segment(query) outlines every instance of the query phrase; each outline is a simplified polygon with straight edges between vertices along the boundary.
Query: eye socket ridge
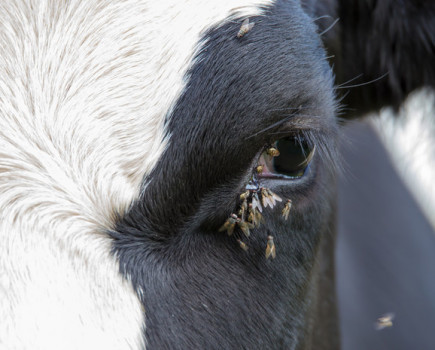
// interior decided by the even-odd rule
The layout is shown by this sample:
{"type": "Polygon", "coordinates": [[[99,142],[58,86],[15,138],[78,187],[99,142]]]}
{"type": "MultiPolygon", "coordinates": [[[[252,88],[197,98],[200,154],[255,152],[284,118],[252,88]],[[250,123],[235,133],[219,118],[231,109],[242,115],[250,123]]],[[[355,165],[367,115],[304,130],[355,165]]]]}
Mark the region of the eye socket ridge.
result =
{"type": "Polygon", "coordinates": [[[309,142],[303,135],[295,135],[287,136],[279,139],[267,146],[260,156],[257,169],[260,177],[285,179],[292,180],[296,180],[302,178],[307,172],[315,153],[316,147],[309,142]]]}

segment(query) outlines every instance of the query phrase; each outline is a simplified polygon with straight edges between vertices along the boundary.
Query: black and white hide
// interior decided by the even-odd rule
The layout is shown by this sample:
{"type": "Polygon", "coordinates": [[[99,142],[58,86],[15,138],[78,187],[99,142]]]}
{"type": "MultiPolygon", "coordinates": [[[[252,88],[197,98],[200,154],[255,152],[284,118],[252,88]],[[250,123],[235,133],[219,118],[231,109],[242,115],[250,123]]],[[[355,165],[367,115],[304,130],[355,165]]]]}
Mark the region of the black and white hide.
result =
{"type": "Polygon", "coordinates": [[[0,349],[339,349],[339,336],[335,294],[334,249],[336,215],[336,175],[341,167],[337,150],[340,128],[337,117],[368,111],[390,103],[397,108],[411,90],[434,83],[434,6],[428,1],[358,1],[234,0],[230,1],[66,0],[3,0],[0,5],[0,349]],[[349,86],[363,84],[348,93],[349,86]]]}

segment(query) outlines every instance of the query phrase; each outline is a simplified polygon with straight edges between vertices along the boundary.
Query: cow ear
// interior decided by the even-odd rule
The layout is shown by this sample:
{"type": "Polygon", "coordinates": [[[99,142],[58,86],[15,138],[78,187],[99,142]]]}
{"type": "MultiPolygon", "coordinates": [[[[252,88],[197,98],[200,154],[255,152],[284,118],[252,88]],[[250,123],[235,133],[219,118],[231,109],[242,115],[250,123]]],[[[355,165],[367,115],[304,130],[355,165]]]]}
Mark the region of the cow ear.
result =
{"type": "Polygon", "coordinates": [[[316,23],[336,76],[337,94],[341,98],[348,115],[360,114],[376,110],[386,105],[390,105],[397,109],[411,91],[424,86],[435,87],[435,2],[431,0],[406,0],[398,2],[393,0],[328,0],[324,1],[314,0],[302,0],[303,6],[316,23]]]}

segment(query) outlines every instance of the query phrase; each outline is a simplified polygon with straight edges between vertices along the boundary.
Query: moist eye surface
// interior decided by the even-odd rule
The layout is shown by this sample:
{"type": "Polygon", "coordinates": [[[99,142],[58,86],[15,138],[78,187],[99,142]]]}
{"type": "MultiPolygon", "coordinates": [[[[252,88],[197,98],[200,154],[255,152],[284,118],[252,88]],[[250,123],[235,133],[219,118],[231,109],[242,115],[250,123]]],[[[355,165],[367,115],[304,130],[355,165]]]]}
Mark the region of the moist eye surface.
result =
{"type": "Polygon", "coordinates": [[[263,166],[262,174],[261,175],[265,177],[274,177],[294,179],[302,177],[307,169],[314,154],[315,148],[308,143],[304,138],[296,136],[289,136],[278,140],[271,146],[278,151],[275,156],[271,156],[267,149],[260,157],[259,164],[263,166]]]}

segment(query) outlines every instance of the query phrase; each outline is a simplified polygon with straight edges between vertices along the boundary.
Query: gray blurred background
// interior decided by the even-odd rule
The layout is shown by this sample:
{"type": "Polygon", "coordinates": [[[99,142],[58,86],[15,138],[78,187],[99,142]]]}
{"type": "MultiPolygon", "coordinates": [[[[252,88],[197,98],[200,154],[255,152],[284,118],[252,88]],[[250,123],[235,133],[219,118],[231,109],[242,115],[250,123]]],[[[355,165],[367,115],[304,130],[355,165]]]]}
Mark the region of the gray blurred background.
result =
{"type": "Polygon", "coordinates": [[[434,194],[435,182],[435,103],[434,94],[425,91],[410,98],[397,116],[387,109],[379,116],[372,116],[361,121],[349,122],[344,128],[345,139],[342,143],[342,152],[345,162],[345,170],[339,181],[339,231],[336,260],[337,272],[337,287],[342,335],[342,346],[344,350],[390,349],[399,350],[404,349],[435,350],[435,228],[434,194]],[[376,319],[386,313],[394,313],[393,326],[380,330],[375,330],[376,319]]]}

